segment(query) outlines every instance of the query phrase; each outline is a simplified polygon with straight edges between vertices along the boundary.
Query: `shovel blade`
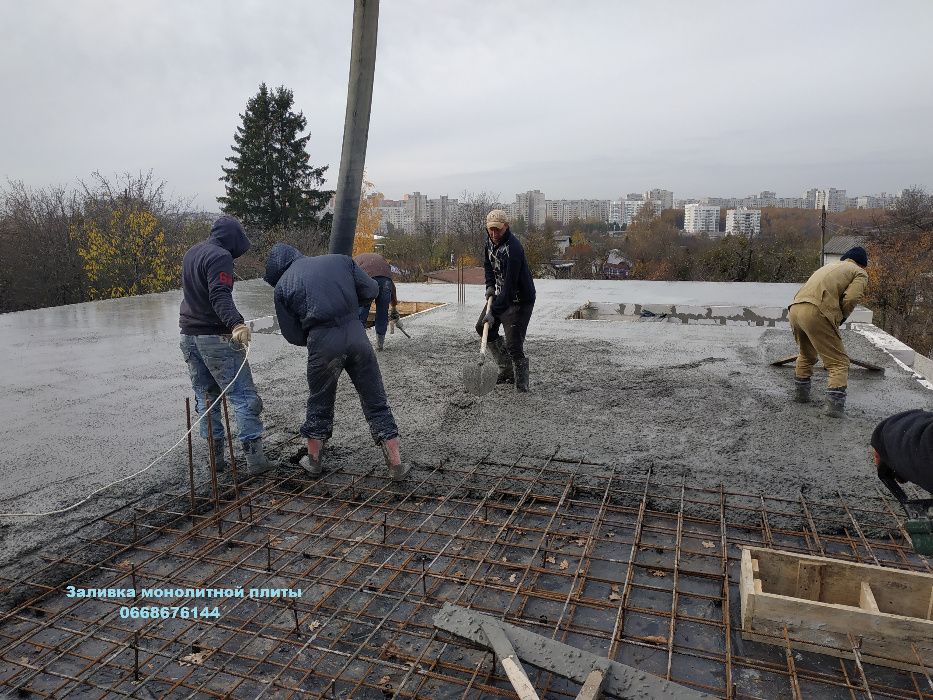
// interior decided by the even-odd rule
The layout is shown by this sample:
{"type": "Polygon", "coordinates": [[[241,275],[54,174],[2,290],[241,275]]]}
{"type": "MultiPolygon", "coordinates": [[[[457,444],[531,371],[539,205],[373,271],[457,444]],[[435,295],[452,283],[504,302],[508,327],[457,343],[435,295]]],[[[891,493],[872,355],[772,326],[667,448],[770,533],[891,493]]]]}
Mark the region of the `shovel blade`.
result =
{"type": "Polygon", "coordinates": [[[478,396],[482,396],[489,393],[495,389],[498,373],[498,369],[495,363],[488,363],[481,361],[476,361],[465,366],[463,373],[464,384],[466,392],[478,396]]]}

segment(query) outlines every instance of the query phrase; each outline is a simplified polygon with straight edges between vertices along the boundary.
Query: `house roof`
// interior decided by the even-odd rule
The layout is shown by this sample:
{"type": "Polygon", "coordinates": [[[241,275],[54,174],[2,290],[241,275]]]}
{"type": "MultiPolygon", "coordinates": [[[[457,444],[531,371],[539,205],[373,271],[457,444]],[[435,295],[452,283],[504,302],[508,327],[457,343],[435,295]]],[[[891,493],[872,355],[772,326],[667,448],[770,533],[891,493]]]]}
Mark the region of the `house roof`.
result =
{"type": "Polygon", "coordinates": [[[867,236],[849,235],[837,235],[826,241],[824,248],[824,253],[836,255],[841,255],[851,248],[857,246],[863,246],[868,239],[867,236]]]}
{"type": "MultiPolygon", "coordinates": [[[[437,281],[455,284],[458,282],[458,270],[454,267],[430,272],[426,274],[426,278],[437,281]]],[[[468,284],[485,285],[485,272],[483,267],[467,267],[463,269],[464,277],[464,283],[468,284]]]]}
{"type": "Polygon", "coordinates": [[[627,265],[632,266],[632,261],[621,255],[618,250],[611,250],[607,258],[606,264],[611,265],[627,265]]]}

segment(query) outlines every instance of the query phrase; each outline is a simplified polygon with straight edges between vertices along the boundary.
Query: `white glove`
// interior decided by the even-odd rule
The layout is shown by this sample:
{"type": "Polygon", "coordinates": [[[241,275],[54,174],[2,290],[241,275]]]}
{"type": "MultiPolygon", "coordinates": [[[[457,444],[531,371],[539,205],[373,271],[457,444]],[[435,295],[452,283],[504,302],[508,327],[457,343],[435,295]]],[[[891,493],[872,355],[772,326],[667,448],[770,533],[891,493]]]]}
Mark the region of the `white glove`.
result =
{"type": "Polygon", "coordinates": [[[239,324],[233,328],[231,333],[233,339],[245,347],[248,346],[251,340],[251,332],[248,326],[244,324],[239,324]]]}

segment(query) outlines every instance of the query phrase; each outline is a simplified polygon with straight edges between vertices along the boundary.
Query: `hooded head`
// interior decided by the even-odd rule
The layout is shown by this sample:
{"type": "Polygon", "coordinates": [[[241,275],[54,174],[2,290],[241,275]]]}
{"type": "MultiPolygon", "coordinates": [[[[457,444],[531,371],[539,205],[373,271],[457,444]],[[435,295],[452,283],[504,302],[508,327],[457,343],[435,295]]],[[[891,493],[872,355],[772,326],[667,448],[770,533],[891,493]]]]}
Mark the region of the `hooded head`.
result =
{"type": "Polygon", "coordinates": [[[263,279],[272,286],[275,286],[282,276],[293,262],[299,258],[303,257],[301,253],[296,249],[288,244],[278,243],[272,247],[266,262],[266,270],[263,279]]]}
{"type": "Polygon", "coordinates": [[[867,253],[863,247],[857,246],[849,249],[841,256],[840,261],[851,260],[860,266],[866,268],[868,264],[868,258],[867,253]]]}
{"type": "Polygon", "coordinates": [[[251,244],[240,223],[236,218],[224,214],[213,223],[209,238],[230,253],[234,259],[239,257],[249,250],[251,244]]]}

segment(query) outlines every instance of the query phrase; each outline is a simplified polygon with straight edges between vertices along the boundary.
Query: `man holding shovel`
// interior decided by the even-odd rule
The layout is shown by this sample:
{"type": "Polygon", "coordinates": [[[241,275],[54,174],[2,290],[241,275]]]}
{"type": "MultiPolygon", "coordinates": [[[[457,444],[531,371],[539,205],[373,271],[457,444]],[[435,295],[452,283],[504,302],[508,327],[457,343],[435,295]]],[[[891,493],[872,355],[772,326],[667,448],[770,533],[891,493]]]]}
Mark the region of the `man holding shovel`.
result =
{"type": "Polygon", "coordinates": [[[514,383],[516,392],[527,392],[529,387],[529,362],[524,353],[524,342],[536,296],[534,283],[521,242],[511,233],[507,216],[503,210],[498,209],[490,211],[486,218],[487,238],[484,253],[486,299],[492,298],[491,306],[485,306],[476,325],[476,332],[482,336],[485,323],[490,322],[487,346],[499,367],[497,383],[514,383]],[[499,334],[500,325],[504,333],[504,340],[499,334]]]}
{"type": "MultiPolygon", "coordinates": [[[[395,286],[392,277],[391,267],[384,257],[376,253],[362,253],[353,258],[354,262],[368,275],[376,281],[379,287],[379,293],[375,300],[376,304],[375,321],[376,345],[377,352],[383,350],[388,325],[390,320],[397,322],[400,317],[397,308],[398,303],[395,286]]],[[[366,325],[372,302],[366,301],[360,308],[360,321],[366,325]]]]}

